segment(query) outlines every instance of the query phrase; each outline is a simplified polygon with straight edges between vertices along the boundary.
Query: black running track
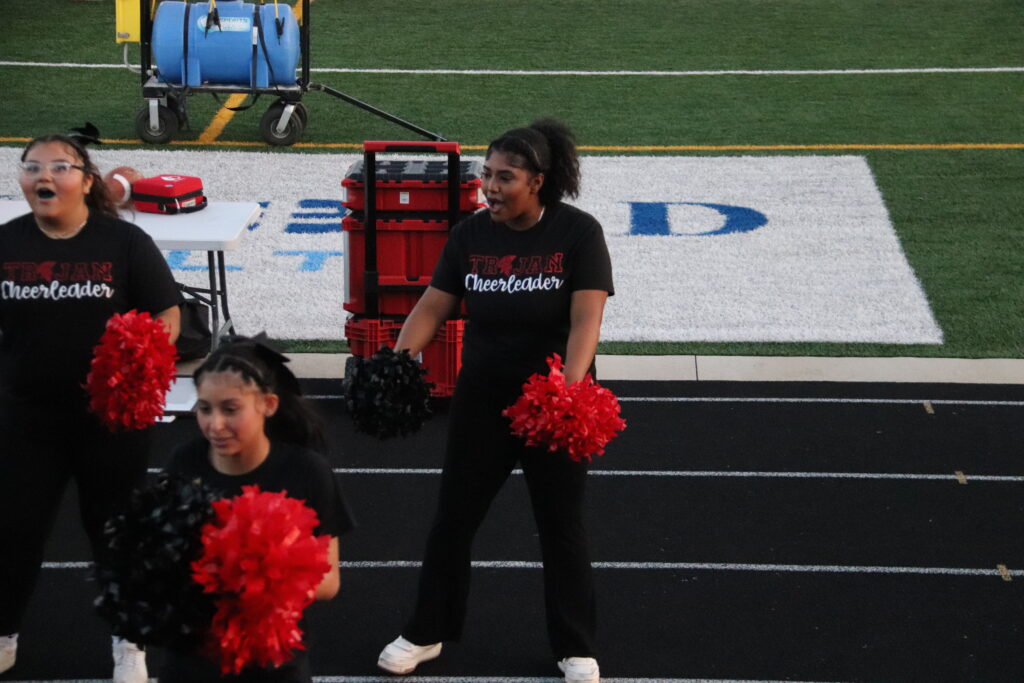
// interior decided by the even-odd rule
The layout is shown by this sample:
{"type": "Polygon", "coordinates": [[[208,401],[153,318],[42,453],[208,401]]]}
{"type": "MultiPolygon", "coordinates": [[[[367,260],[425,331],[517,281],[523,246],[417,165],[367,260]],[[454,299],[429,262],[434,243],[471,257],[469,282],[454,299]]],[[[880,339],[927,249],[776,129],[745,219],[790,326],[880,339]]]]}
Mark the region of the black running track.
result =
{"type": "MultiPolygon", "coordinates": [[[[589,520],[599,593],[601,665],[605,680],[655,681],[1024,681],[1024,386],[645,382],[607,382],[620,397],[629,428],[595,464],[589,483],[589,520]]],[[[379,649],[397,634],[412,601],[418,562],[434,506],[446,420],[443,411],[415,437],[379,442],[353,432],[333,381],[308,381],[305,387],[329,417],[332,438],[343,447],[334,460],[361,526],[342,540],[342,592],[334,601],[310,607],[314,672],[319,680],[358,683],[387,680],[374,666],[379,649]]],[[[465,639],[416,672],[416,681],[555,681],[544,629],[538,545],[522,477],[514,474],[496,501],[475,545],[474,584],[465,639]]],[[[0,680],[96,680],[110,677],[109,633],[92,612],[86,546],[69,493],[49,548],[46,567],[21,636],[18,665],[0,680]]],[[[155,466],[160,466],[174,445],[196,432],[191,417],[160,426],[155,466]]]]}

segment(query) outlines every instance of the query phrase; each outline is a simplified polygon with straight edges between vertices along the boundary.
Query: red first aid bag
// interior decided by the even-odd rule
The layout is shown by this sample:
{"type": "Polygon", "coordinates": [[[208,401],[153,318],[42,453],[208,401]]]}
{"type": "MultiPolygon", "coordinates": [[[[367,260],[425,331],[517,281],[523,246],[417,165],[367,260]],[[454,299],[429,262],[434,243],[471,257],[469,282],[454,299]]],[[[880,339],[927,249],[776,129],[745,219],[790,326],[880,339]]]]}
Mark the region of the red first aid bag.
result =
{"type": "Polygon", "coordinates": [[[203,192],[202,180],[197,177],[166,174],[142,179],[135,182],[132,186],[132,197],[135,209],[142,212],[166,214],[186,213],[200,210],[208,204],[203,192]]]}

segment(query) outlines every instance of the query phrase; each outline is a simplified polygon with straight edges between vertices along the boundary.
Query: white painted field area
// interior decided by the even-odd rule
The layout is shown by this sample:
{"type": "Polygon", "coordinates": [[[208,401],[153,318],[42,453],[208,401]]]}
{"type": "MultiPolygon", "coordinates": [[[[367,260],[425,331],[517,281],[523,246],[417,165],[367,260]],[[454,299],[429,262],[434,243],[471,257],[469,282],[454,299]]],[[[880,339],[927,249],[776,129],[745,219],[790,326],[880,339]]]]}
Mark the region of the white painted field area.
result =
{"type": "MultiPolygon", "coordinates": [[[[866,160],[853,156],[703,157],[583,157],[583,191],[576,204],[596,216],[604,228],[615,271],[616,294],[609,302],[602,334],[605,341],[808,341],[937,344],[943,339],[919,282],[906,259],[866,160]]],[[[285,154],[208,151],[201,152],[99,149],[93,153],[102,170],[128,164],[148,175],[172,173],[202,177],[210,201],[258,201],[266,205],[260,222],[245,233],[242,247],[227,254],[232,314],[241,333],[267,332],[274,337],[341,339],[346,314],[342,307],[345,267],[340,181],[357,154],[285,154]]],[[[206,279],[206,254],[191,252],[166,253],[178,281],[198,284],[206,279]]],[[[0,196],[20,198],[16,177],[12,173],[0,182],[0,196]]],[[[13,169],[21,150],[2,148],[0,162],[13,169]]]]}

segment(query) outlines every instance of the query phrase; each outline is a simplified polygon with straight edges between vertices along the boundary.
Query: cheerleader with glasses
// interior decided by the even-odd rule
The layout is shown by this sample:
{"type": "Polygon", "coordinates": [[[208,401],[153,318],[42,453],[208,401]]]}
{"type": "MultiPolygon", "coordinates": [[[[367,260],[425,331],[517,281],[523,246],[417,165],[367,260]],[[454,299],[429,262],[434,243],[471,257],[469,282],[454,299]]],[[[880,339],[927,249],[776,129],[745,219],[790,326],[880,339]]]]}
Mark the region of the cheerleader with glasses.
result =
{"type": "MultiPolygon", "coordinates": [[[[136,226],[122,220],[84,144],[96,141],[94,129],[89,135],[47,135],[28,142],[17,169],[19,183],[32,211],[0,226],[0,480],[0,674],[15,665],[19,630],[41,566],[45,546],[61,499],[71,478],[76,481],[81,519],[96,558],[103,556],[103,524],[146,476],[150,429],[112,434],[87,410],[88,398],[83,388],[95,348],[111,315],[135,310],[148,312],[163,323],[172,344],[178,336],[180,294],[168,266],[152,239],[136,226]]],[[[148,679],[144,653],[128,641],[113,639],[114,683],[140,683],[148,679]]]]}

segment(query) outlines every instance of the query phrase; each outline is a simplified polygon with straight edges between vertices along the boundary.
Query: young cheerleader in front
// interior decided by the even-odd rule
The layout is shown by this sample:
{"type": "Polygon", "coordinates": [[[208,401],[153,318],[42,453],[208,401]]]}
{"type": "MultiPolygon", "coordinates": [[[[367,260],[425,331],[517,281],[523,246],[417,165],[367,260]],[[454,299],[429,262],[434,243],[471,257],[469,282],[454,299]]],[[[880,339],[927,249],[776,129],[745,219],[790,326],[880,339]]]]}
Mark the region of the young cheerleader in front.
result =
{"type": "MultiPolygon", "coordinates": [[[[353,528],[353,521],[326,458],[321,454],[325,441],[320,423],[302,397],[298,381],[285,364],[288,359],[256,339],[243,339],[221,344],[193,374],[198,393],[197,420],[202,436],[176,449],[167,468],[170,473],[200,480],[223,498],[240,495],[242,486],[258,485],[261,491],[286,491],[288,496],[303,501],[316,512],[320,522],[314,534],[331,536],[328,559],[331,568],[315,591],[317,600],[331,600],[339,590],[338,537],[353,528]]],[[[202,683],[208,681],[231,681],[237,683],[311,683],[308,652],[300,649],[291,661],[273,668],[249,667],[236,676],[222,676],[216,663],[195,651],[169,650],[160,678],[161,683],[202,683]]]]}

